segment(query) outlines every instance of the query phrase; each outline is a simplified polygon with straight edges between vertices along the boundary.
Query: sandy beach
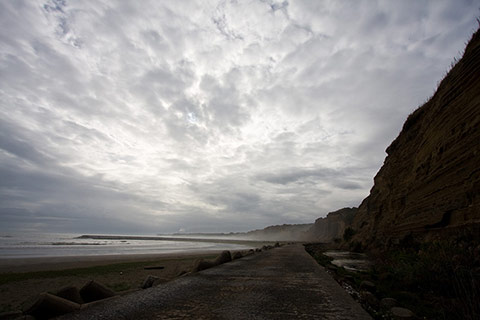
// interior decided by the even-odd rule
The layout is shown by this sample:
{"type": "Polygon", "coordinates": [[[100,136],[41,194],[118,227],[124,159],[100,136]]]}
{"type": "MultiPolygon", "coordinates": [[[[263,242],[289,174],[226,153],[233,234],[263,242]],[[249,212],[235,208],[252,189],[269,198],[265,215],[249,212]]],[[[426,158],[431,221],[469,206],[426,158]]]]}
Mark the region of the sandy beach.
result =
{"type": "Polygon", "coordinates": [[[0,313],[15,310],[21,310],[23,305],[36,298],[39,293],[46,292],[54,292],[66,286],[76,286],[80,288],[88,281],[94,279],[119,293],[132,291],[139,288],[148,274],[159,278],[158,283],[166,282],[178,276],[181,271],[190,271],[196,259],[203,258],[209,259],[217,256],[220,251],[215,251],[202,251],[162,254],[149,254],[102,256],[29,258],[19,259],[0,259],[0,313]],[[163,269],[143,269],[146,267],[163,267],[163,269]]]}

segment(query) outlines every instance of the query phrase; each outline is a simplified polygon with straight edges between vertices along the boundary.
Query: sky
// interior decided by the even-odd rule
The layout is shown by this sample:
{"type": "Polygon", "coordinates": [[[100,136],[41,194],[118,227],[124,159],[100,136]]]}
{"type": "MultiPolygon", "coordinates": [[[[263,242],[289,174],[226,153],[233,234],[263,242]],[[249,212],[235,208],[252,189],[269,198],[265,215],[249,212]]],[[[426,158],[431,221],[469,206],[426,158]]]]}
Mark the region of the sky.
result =
{"type": "Polygon", "coordinates": [[[330,212],[346,206],[358,206],[367,195],[386,155],[385,149],[399,133],[407,116],[430,97],[456,57],[460,58],[466,43],[476,28],[480,2],[464,0],[347,1],[273,0],[136,1],[0,0],[0,232],[43,232],[118,233],[222,232],[245,231],[277,224],[310,223],[330,212]]]}

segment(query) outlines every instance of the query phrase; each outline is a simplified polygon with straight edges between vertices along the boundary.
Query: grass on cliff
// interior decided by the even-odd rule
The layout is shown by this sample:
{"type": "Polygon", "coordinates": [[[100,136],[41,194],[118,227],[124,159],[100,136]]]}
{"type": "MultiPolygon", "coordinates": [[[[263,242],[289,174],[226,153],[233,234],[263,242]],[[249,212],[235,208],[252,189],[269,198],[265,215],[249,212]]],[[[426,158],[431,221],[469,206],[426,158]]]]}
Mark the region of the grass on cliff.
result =
{"type": "MultiPolygon", "coordinates": [[[[464,319],[469,320],[480,319],[480,244],[478,232],[458,235],[455,239],[434,241],[426,243],[416,242],[412,237],[407,237],[396,246],[369,256],[373,261],[372,271],[365,273],[353,273],[340,268],[333,268],[331,264],[332,259],[322,253],[330,248],[325,245],[306,245],[306,249],[315,259],[319,264],[334,272],[337,280],[345,281],[347,277],[351,279],[350,283],[356,291],[361,291],[360,284],[366,280],[373,282],[376,286],[375,295],[379,302],[382,298],[393,298],[397,300],[399,306],[412,310],[419,318],[430,319],[464,319]]],[[[381,312],[379,308],[372,308],[364,306],[375,319],[389,319],[388,313],[381,312]]]]}
{"type": "Polygon", "coordinates": [[[480,319],[480,245],[467,236],[463,236],[453,240],[436,241],[427,243],[411,243],[405,246],[399,246],[376,256],[372,272],[372,276],[377,284],[379,296],[394,298],[417,314],[432,319],[480,319]]]}

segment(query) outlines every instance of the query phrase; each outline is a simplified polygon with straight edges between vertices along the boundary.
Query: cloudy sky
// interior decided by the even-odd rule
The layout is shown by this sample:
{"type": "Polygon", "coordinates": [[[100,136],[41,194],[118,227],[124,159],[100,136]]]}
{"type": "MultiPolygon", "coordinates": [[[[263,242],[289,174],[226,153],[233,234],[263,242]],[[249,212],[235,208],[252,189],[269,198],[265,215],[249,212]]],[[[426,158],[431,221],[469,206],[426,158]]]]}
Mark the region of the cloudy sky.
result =
{"type": "Polygon", "coordinates": [[[386,147],[397,136],[407,115],[429,98],[454,59],[459,57],[480,16],[479,1],[458,0],[444,1],[298,1],[251,0],[146,1],[0,0],[0,230],[100,233],[214,232],[246,231],[274,224],[311,222],[340,207],[357,206],[373,186],[373,177],[384,161],[386,147]]]}

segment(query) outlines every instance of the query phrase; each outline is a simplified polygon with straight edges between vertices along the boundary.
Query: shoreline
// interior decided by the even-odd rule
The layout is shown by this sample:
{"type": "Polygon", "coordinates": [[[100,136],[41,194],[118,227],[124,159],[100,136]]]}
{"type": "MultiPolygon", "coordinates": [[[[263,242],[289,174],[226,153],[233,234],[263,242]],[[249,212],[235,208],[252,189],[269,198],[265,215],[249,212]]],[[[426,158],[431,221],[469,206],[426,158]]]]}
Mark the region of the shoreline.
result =
{"type": "Polygon", "coordinates": [[[214,243],[227,244],[252,245],[258,245],[259,243],[266,244],[274,244],[277,242],[285,242],[280,240],[268,240],[248,239],[226,238],[213,238],[189,237],[181,236],[177,237],[167,236],[141,236],[119,235],[82,235],[76,238],[77,239],[106,240],[140,240],[163,241],[169,241],[192,242],[197,242],[214,243]]]}
{"type": "Polygon", "coordinates": [[[241,250],[247,250],[272,243],[270,241],[252,240],[180,238],[173,238],[141,236],[105,235],[79,235],[71,239],[100,240],[113,240],[113,244],[108,244],[65,242],[65,239],[50,238],[38,243],[28,244],[25,251],[20,247],[6,245],[0,249],[0,273],[9,272],[28,272],[38,270],[57,270],[63,268],[76,267],[79,263],[86,266],[90,266],[94,263],[112,263],[120,261],[131,261],[141,259],[149,259],[197,255],[220,252],[224,250],[236,251],[241,250]],[[124,242],[132,240],[147,241],[145,240],[162,242],[157,246],[151,243],[117,243],[119,241],[124,242]],[[175,243],[170,245],[169,242],[175,243]]]}

